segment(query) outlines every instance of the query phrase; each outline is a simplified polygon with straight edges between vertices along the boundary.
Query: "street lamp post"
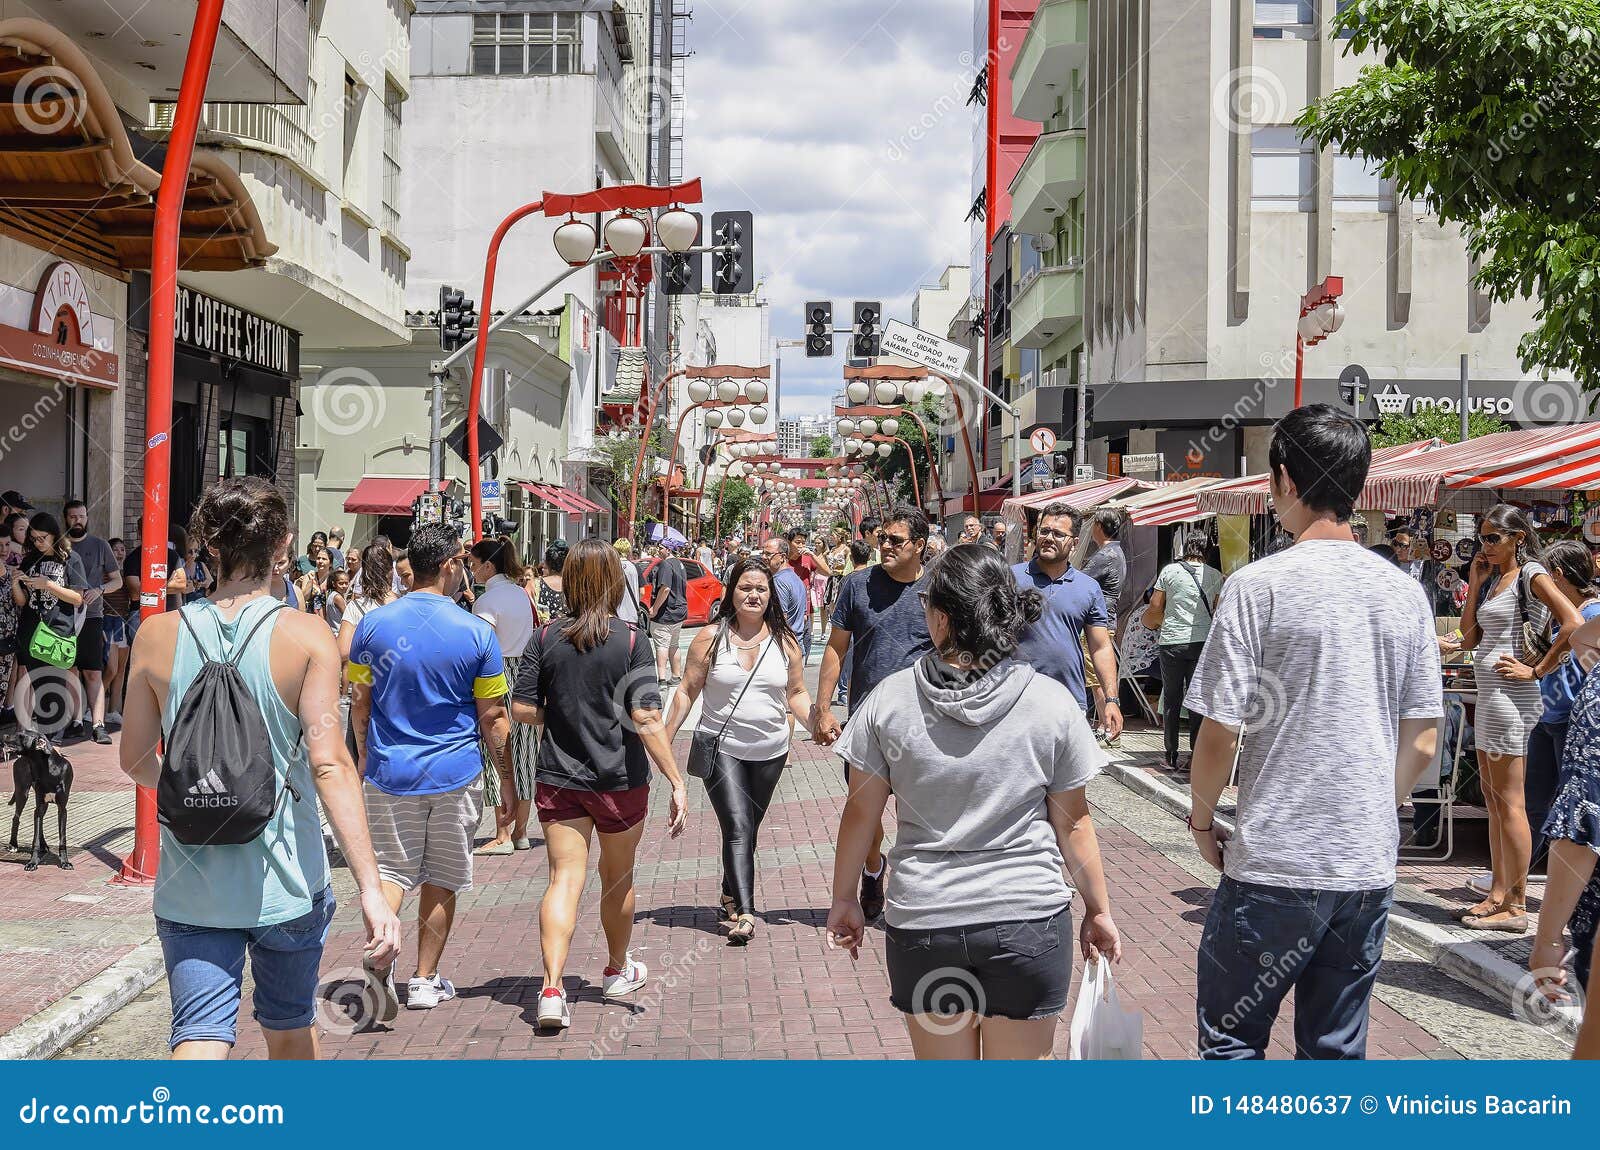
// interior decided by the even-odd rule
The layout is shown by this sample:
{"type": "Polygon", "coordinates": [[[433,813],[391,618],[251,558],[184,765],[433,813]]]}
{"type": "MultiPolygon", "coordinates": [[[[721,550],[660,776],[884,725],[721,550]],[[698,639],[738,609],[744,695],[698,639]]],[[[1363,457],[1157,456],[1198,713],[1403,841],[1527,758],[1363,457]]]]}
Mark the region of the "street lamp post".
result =
{"type": "Polygon", "coordinates": [[[1343,285],[1341,276],[1328,276],[1302,298],[1297,327],[1294,408],[1303,406],[1304,351],[1307,346],[1314,346],[1342,328],[1345,315],[1340,299],[1343,285]]]}

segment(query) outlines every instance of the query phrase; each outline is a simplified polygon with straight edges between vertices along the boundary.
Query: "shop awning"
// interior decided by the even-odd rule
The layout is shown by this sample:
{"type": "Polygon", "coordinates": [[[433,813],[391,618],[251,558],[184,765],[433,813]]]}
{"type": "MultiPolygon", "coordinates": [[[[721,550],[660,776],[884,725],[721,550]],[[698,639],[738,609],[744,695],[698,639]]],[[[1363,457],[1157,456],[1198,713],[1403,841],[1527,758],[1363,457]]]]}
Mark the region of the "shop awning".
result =
{"type": "Polygon", "coordinates": [[[1027,510],[1036,510],[1056,502],[1064,502],[1081,511],[1091,510],[1108,501],[1136,489],[1148,489],[1151,485],[1138,479],[1127,477],[1109,477],[1105,479],[1090,480],[1042,492],[1036,492],[1013,498],[1006,499],[1002,507],[1003,516],[1008,523],[1022,523],[1027,510]]]}
{"type": "Polygon", "coordinates": [[[1496,433],[1374,466],[1357,507],[1398,511],[1438,504],[1445,489],[1583,489],[1600,486],[1600,421],[1581,424],[1518,430],[1496,433]]]}
{"type": "Polygon", "coordinates": [[[1133,526],[1164,526],[1205,517],[1213,513],[1200,509],[1197,497],[1204,491],[1235,486],[1248,482],[1248,479],[1221,479],[1214,477],[1199,477],[1165,485],[1112,501],[1108,506],[1124,511],[1133,526]]]}
{"type": "MultiPolygon", "coordinates": [[[[1254,515],[1267,513],[1270,501],[1270,475],[1260,474],[1239,481],[1233,485],[1212,488],[1197,495],[1197,505],[1203,513],[1230,515],[1254,515]]],[[[1437,437],[1380,449],[1373,453],[1372,468],[1377,471],[1398,462],[1438,448],[1443,444],[1437,437]]]]}
{"type": "Polygon", "coordinates": [[[525,491],[564,513],[574,515],[591,514],[605,514],[604,509],[585,497],[574,492],[553,485],[529,482],[522,482],[517,484],[525,491]]]}
{"type": "Polygon", "coordinates": [[[344,501],[343,508],[346,513],[380,515],[410,515],[415,499],[428,490],[429,480],[423,477],[364,476],[344,501]]]}

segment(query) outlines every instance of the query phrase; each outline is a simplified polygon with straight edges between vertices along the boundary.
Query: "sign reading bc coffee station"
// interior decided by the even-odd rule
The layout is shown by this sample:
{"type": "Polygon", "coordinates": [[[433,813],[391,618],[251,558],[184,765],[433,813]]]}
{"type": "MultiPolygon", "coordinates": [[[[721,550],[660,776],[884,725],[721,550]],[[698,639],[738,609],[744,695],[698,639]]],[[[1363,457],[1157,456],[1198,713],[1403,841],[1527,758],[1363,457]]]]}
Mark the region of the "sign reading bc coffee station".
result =
{"type": "Polygon", "coordinates": [[[239,307],[179,285],[173,335],[179,344],[280,375],[293,376],[298,374],[298,332],[239,307]]]}

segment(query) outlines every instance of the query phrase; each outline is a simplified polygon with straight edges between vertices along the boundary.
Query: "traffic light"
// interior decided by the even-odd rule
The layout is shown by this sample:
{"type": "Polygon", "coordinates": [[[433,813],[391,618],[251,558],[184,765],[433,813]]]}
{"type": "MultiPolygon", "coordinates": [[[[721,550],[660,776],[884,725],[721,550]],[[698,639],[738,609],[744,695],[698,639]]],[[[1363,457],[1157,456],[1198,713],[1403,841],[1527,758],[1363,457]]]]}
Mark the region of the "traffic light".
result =
{"type": "Polygon", "coordinates": [[[478,322],[474,301],[467,299],[463,292],[448,285],[441,285],[439,311],[440,347],[447,352],[456,350],[469,339],[478,322]]]}
{"type": "Polygon", "coordinates": [[[719,249],[713,253],[713,290],[718,294],[729,295],[748,294],[754,292],[753,253],[753,214],[747,211],[712,213],[712,241],[719,249]]]}
{"type": "Polygon", "coordinates": [[[853,356],[858,359],[875,358],[880,355],[881,335],[880,325],[882,310],[881,303],[877,301],[857,301],[854,306],[853,339],[853,356]]]}
{"type": "MultiPolygon", "coordinates": [[[[702,255],[698,253],[666,253],[662,258],[662,275],[663,293],[668,296],[698,295],[702,290],[702,255]]],[[[699,225],[701,219],[700,213],[692,213],[699,225]]],[[[700,234],[697,229],[696,240],[698,244],[700,234]]]]}
{"type": "Polygon", "coordinates": [[[829,301],[816,301],[805,304],[805,316],[807,327],[805,353],[807,357],[831,358],[834,353],[833,332],[833,304],[829,301]]]}

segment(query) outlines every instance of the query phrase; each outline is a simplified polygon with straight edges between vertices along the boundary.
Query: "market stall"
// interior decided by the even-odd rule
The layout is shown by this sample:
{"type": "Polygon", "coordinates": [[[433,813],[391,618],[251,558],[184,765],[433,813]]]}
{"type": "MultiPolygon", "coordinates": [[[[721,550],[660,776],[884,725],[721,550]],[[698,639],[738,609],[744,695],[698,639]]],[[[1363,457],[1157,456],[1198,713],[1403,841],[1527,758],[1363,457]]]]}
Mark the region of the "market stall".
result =
{"type": "Polygon", "coordinates": [[[1002,517],[1008,526],[1031,529],[1033,518],[1039,510],[1055,502],[1063,502],[1081,511],[1093,510],[1108,501],[1132,491],[1150,489],[1153,485],[1134,478],[1113,476],[1085,481],[1055,489],[1027,494],[1006,499],[1002,507],[1002,517]]]}

